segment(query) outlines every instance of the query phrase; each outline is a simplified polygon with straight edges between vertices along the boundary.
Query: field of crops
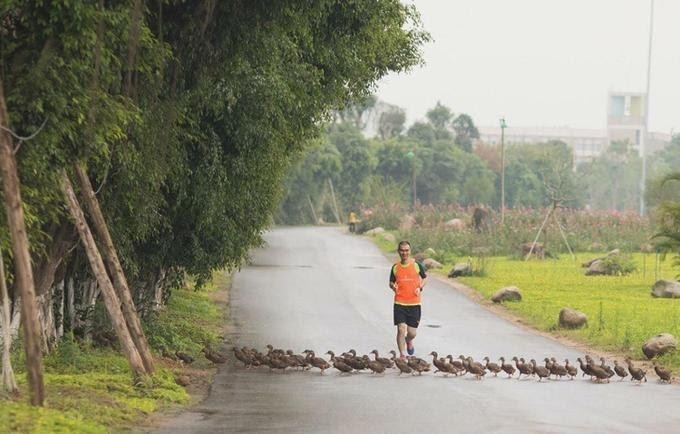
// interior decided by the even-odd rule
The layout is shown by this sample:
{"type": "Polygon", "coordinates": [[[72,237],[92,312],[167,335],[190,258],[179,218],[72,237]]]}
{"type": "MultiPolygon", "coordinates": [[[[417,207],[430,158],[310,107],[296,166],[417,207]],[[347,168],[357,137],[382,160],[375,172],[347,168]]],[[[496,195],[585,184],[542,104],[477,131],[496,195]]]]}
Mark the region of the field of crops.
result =
{"type": "MultiPolygon", "coordinates": [[[[659,333],[668,332],[680,338],[680,299],[655,299],[650,294],[650,288],[658,278],[673,279],[679,271],[671,268],[670,258],[665,261],[657,260],[657,255],[637,253],[631,256],[637,265],[637,272],[624,276],[585,276],[580,263],[592,258],[594,254],[579,254],[576,261],[566,254],[556,260],[532,260],[525,262],[504,257],[493,257],[485,259],[485,269],[482,276],[460,278],[461,282],[476,289],[487,299],[497,290],[503,287],[513,285],[519,288],[523,297],[522,302],[505,302],[505,307],[538,329],[568,336],[604,349],[617,351],[642,359],[641,347],[645,340],[659,333]],[[588,317],[588,327],[578,330],[563,330],[557,328],[558,313],[562,307],[570,307],[584,312],[588,317]]],[[[663,362],[680,369],[680,350],[662,357],[663,362]]],[[[451,264],[446,264],[444,270],[448,272],[451,264]]]]}

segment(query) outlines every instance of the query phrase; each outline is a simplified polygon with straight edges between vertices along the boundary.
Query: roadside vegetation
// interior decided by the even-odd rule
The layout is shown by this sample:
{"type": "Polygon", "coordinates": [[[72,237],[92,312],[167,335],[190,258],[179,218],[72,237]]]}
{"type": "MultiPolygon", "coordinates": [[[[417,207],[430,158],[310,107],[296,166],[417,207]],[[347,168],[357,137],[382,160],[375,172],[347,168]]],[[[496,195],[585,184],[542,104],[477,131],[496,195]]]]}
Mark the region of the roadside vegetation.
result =
{"type": "Polygon", "coordinates": [[[199,291],[192,284],[176,289],[165,308],[155,313],[144,327],[159,368],[154,376],[146,382],[135,384],[130,383],[131,373],[125,357],[117,349],[80,341],[71,336],[64,337],[57,348],[44,359],[46,394],[45,408],[37,408],[29,405],[25,372],[23,367],[23,351],[13,352],[21,397],[0,404],[0,431],[27,433],[97,433],[121,431],[137,426],[152,413],[173,405],[189,403],[191,398],[185,387],[177,384],[177,377],[184,376],[192,382],[203,383],[214,371],[212,364],[201,356],[200,349],[206,344],[218,349],[225,322],[224,304],[215,303],[215,297],[224,293],[229,284],[227,272],[218,272],[213,282],[207,284],[199,291]],[[181,351],[193,356],[197,360],[189,366],[160,354],[173,355],[174,351],[181,351]]]}

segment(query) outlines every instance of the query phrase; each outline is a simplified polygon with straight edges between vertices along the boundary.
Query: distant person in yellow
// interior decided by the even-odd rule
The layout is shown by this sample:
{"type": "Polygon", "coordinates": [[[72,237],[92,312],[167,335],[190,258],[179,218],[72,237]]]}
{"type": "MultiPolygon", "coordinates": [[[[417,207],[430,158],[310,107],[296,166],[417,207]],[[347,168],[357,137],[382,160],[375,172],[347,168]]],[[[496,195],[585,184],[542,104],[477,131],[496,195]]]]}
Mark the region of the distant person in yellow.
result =
{"type": "Polygon", "coordinates": [[[353,211],[349,213],[348,223],[349,225],[349,229],[350,233],[355,233],[356,229],[356,224],[358,221],[356,214],[353,211]]]}

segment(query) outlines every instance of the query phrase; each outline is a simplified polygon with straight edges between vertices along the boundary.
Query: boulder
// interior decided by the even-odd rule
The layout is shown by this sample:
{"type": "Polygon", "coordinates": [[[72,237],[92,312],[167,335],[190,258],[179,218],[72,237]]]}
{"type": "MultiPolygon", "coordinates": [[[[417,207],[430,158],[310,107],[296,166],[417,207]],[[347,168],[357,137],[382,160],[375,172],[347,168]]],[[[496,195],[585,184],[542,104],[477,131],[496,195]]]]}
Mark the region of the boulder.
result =
{"type": "Polygon", "coordinates": [[[376,227],[365,232],[366,235],[370,236],[374,236],[385,232],[384,228],[380,227],[376,227]]]}
{"type": "Polygon", "coordinates": [[[380,235],[384,240],[385,240],[392,243],[396,243],[396,238],[393,234],[386,232],[380,233],[380,235]]]}
{"type": "Polygon", "coordinates": [[[471,274],[472,272],[471,265],[468,263],[456,263],[448,275],[449,278],[453,278],[461,276],[466,276],[471,274]]]}
{"type": "Polygon", "coordinates": [[[431,258],[425,258],[422,262],[426,269],[429,270],[435,268],[442,268],[443,266],[442,264],[435,260],[431,258]]]}
{"type": "Polygon", "coordinates": [[[586,269],[585,275],[589,276],[594,275],[604,275],[608,273],[606,265],[602,259],[597,259],[589,263],[587,271],[586,269]]]}
{"type": "Polygon", "coordinates": [[[666,280],[662,279],[657,281],[652,287],[651,294],[653,297],[666,298],[680,298],[680,282],[676,281],[666,280]]]}
{"type": "Polygon", "coordinates": [[[465,222],[462,220],[458,218],[454,218],[444,223],[445,228],[451,230],[458,231],[462,231],[465,227],[465,222]]]}
{"type": "Polygon", "coordinates": [[[423,251],[423,254],[427,257],[431,257],[436,254],[436,252],[433,248],[429,247],[423,251]]]}
{"type": "Polygon", "coordinates": [[[579,328],[585,326],[587,323],[587,318],[586,314],[577,310],[569,308],[562,308],[559,313],[558,323],[560,327],[567,328],[579,328]]]}
{"type": "Polygon", "coordinates": [[[416,222],[415,218],[411,215],[406,214],[408,215],[404,215],[400,220],[400,224],[399,227],[400,231],[409,231],[415,226],[416,222]]]}
{"type": "Polygon", "coordinates": [[[175,383],[179,385],[185,387],[189,386],[189,385],[191,382],[190,377],[186,375],[180,375],[176,377],[175,378],[175,383]]]}
{"type": "Polygon", "coordinates": [[[645,355],[649,360],[659,355],[663,354],[676,348],[677,342],[674,336],[668,333],[663,333],[649,339],[648,341],[644,343],[642,350],[645,355]]]}
{"type": "MultiPolygon", "coordinates": [[[[620,253],[620,249],[614,249],[606,254],[604,257],[598,257],[582,263],[582,267],[587,268],[591,267],[593,263],[598,262],[596,261],[601,261],[606,258],[612,256],[618,256],[620,253]]],[[[601,274],[605,274],[603,273],[598,273],[601,274]]]]}
{"type": "Polygon", "coordinates": [[[499,289],[491,298],[494,303],[498,303],[506,301],[521,301],[522,296],[519,290],[516,286],[511,286],[499,289]]]}

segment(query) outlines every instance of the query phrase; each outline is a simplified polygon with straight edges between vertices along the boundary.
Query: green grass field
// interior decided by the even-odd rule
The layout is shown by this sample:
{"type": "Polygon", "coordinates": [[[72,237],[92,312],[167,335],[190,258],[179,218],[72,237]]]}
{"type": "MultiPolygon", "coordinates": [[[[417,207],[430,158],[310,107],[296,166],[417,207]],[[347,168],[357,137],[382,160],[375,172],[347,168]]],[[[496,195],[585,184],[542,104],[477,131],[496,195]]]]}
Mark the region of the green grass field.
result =
{"type": "MultiPolygon", "coordinates": [[[[484,276],[459,278],[460,281],[474,288],[488,299],[501,287],[513,285],[519,288],[523,297],[522,301],[505,303],[505,307],[537,329],[571,337],[606,350],[620,352],[639,358],[643,357],[641,346],[650,337],[667,331],[680,339],[680,299],[655,299],[650,294],[651,287],[657,278],[673,278],[678,271],[671,268],[670,260],[657,262],[654,254],[634,254],[632,258],[637,265],[637,272],[624,276],[585,276],[581,263],[596,256],[592,254],[579,254],[576,261],[567,255],[555,260],[536,261],[532,260],[527,262],[500,257],[487,258],[484,276]],[[557,327],[558,314],[562,307],[570,307],[584,312],[588,317],[588,327],[578,330],[564,330],[557,327]]],[[[662,357],[663,362],[680,369],[680,350],[662,357]]]]}
{"type": "MultiPolygon", "coordinates": [[[[184,388],[175,383],[175,375],[184,373],[179,363],[157,358],[157,373],[143,384],[135,386],[126,359],[119,351],[109,348],[96,348],[69,338],[63,338],[56,350],[44,359],[46,396],[45,408],[30,407],[23,362],[23,350],[17,348],[13,355],[13,363],[21,393],[19,399],[0,401],[0,432],[35,433],[98,433],[128,431],[153,412],[173,404],[188,402],[189,396],[184,388]]],[[[210,362],[201,357],[199,351],[204,342],[215,344],[224,324],[224,312],[211,297],[216,290],[228,284],[229,274],[223,271],[215,276],[214,283],[199,291],[189,287],[174,290],[166,308],[144,324],[149,342],[156,352],[162,347],[189,352],[196,360],[191,368],[198,376],[198,371],[210,369],[210,362]]]]}

